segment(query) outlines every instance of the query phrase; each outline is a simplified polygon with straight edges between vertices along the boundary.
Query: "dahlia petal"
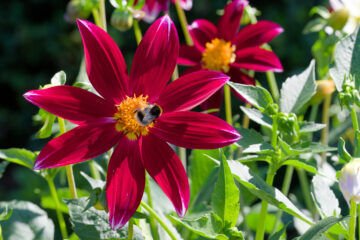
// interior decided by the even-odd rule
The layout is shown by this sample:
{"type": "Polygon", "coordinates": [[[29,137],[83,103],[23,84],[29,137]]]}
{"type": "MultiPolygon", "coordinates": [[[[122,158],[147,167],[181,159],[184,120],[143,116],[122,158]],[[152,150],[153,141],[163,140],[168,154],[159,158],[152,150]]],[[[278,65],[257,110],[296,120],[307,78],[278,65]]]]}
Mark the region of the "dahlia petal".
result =
{"type": "Polygon", "coordinates": [[[169,16],[166,15],[158,20],[150,26],[144,37],[140,43],[135,54],[131,69],[130,78],[131,92],[137,95],[143,94],[149,96],[149,100],[156,98],[170,79],[176,65],[179,52],[179,42],[177,32],[175,27],[169,16]]]}
{"type": "Polygon", "coordinates": [[[99,27],[85,20],[78,20],[77,22],[83,42],[85,55],[86,68],[89,79],[96,91],[106,99],[114,103],[120,103],[125,97],[127,92],[129,79],[128,81],[127,68],[124,59],[117,45],[107,33],[99,27]]]}
{"type": "Polygon", "coordinates": [[[236,51],[236,58],[235,62],[231,64],[231,66],[240,68],[249,69],[257,71],[272,71],[279,72],[283,70],[281,63],[276,54],[271,51],[267,50],[257,47],[252,47],[250,48],[246,48],[236,51]]]}
{"type": "MultiPolygon", "coordinates": [[[[231,77],[230,81],[237,83],[251,85],[255,86],[256,82],[254,78],[252,77],[251,77],[240,70],[236,68],[232,67],[231,67],[228,73],[229,77],[230,75],[231,77]]],[[[242,100],[243,102],[247,103],[249,102],[236,91],[232,88],[231,89],[232,93],[238,98],[242,100]]]]}
{"type": "Polygon", "coordinates": [[[240,22],[242,17],[243,11],[245,5],[248,4],[247,0],[233,0],[233,1],[226,5],[224,9],[224,13],[219,20],[217,25],[218,33],[218,37],[227,41],[232,41],[232,40],[234,36],[237,32],[240,26],[240,22]]]}
{"type": "Polygon", "coordinates": [[[217,31],[217,29],[215,25],[208,21],[204,19],[197,19],[199,20],[195,20],[188,28],[189,32],[191,36],[195,46],[199,49],[202,50],[206,47],[206,43],[209,42],[216,37],[217,31]]]}
{"type": "Polygon", "coordinates": [[[146,22],[150,23],[154,21],[157,17],[161,11],[168,11],[169,9],[169,1],[167,0],[146,0],[144,6],[142,10],[145,12],[145,17],[143,18],[146,22]]]}
{"type": "Polygon", "coordinates": [[[200,63],[202,58],[202,54],[195,46],[181,45],[180,44],[179,58],[177,59],[177,63],[180,65],[194,66],[200,63]]]}
{"type": "MultiPolygon", "coordinates": [[[[193,4],[193,0],[179,0],[179,3],[180,7],[184,9],[185,10],[189,10],[191,9],[193,4]]],[[[172,0],[172,1],[175,5],[176,1],[176,0],[172,0]]]]}
{"type": "Polygon", "coordinates": [[[203,102],[207,99],[215,92],[221,88],[230,78],[226,75],[220,72],[203,70],[184,75],[175,81],[166,86],[161,94],[160,93],[159,99],[157,102],[162,108],[164,112],[179,111],[186,111],[191,109],[195,107],[203,102]]]}
{"type": "Polygon", "coordinates": [[[113,230],[116,230],[125,225],[135,212],[141,201],[144,190],[145,182],[145,170],[142,163],[140,155],[139,142],[128,140],[124,135],[120,140],[113,153],[108,167],[107,176],[106,192],[109,211],[109,221],[113,230]]]}
{"type": "Polygon", "coordinates": [[[71,123],[80,124],[89,121],[98,121],[105,118],[112,117],[116,111],[116,107],[112,104],[100,97],[90,92],[77,87],[67,86],[57,86],[40,90],[32,90],[24,94],[24,98],[33,104],[53,114],[70,121],[71,123]]]}
{"type": "Polygon", "coordinates": [[[235,129],[223,120],[214,116],[208,114],[186,111],[181,112],[163,113],[157,120],[155,126],[149,131],[163,140],[178,146],[193,149],[205,149],[220,148],[226,146],[239,140],[241,136],[235,131],[235,129]]]}
{"type": "Polygon", "coordinates": [[[169,145],[150,133],[146,136],[142,138],[142,148],[141,150],[144,166],[149,175],[154,179],[171,201],[177,213],[180,217],[184,216],[188,207],[190,193],[188,179],[184,168],[179,158],[169,145]]]}
{"type": "Polygon", "coordinates": [[[212,115],[217,116],[219,113],[223,100],[223,93],[224,93],[223,89],[220,89],[217,91],[209,98],[200,105],[203,110],[217,109],[219,110],[209,113],[212,115]]]}
{"type": "Polygon", "coordinates": [[[255,24],[251,24],[246,26],[237,33],[232,43],[236,45],[236,49],[240,49],[250,47],[256,47],[260,46],[265,43],[269,42],[278,35],[283,32],[283,28],[276,23],[269,21],[259,21],[255,24]]]}
{"type": "Polygon", "coordinates": [[[81,162],[97,156],[105,152],[117,143],[121,135],[116,131],[114,123],[110,123],[106,124],[84,124],[77,127],[48,142],[41,151],[36,160],[34,167],[35,170],[62,166],[81,162]]]}

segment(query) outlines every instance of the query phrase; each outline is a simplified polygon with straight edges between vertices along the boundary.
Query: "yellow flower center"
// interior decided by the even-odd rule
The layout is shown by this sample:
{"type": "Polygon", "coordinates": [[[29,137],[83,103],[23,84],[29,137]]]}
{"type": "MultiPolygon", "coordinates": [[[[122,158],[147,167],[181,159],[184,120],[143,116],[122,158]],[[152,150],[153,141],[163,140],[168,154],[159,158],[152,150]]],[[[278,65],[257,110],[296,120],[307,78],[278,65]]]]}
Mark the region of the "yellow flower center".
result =
{"type": "Polygon", "coordinates": [[[155,104],[149,104],[147,101],[148,96],[139,95],[141,96],[136,97],[136,95],[133,97],[126,97],[120,104],[116,106],[118,110],[114,115],[114,117],[117,121],[116,126],[116,130],[125,134],[129,139],[133,140],[138,138],[139,136],[148,134],[150,128],[154,126],[154,122],[156,118],[160,116],[162,111],[161,107],[155,104]]]}
{"type": "Polygon", "coordinates": [[[236,58],[235,51],[235,45],[231,45],[231,41],[227,42],[221,39],[216,38],[211,41],[212,42],[207,42],[205,51],[202,54],[202,60],[203,68],[216,71],[223,72],[227,73],[229,70],[229,64],[233,63],[234,62],[236,58]]]}

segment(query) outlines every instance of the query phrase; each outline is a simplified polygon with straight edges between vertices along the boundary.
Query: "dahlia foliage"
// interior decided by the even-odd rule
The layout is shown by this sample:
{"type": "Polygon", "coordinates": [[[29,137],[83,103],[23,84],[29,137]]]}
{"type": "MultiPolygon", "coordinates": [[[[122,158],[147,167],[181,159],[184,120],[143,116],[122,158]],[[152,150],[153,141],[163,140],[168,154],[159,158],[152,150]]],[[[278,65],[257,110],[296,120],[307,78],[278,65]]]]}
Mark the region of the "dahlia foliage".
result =
{"type": "MultiPolygon", "coordinates": [[[[360,134],[358,116],[360,105],[360,39],[358,7],[357,1],[331,0],[324,6],[314,6],[310,11],[312,18],[303,30],[285,21],[289,11],[271,9],[283,16],[269,21],[247,0],[234,0],[224,3],[200,0],[109,0],[114,11],[108,19],[106,8],[111,5],[103,0],[69,0],[64,20],[78,23],[69,39],[83,44],[77,60],[83,59],[76,79],[71,72],[72,66],[68,65],[68,82],[64,71],[57,72],[50,81],[23,91],[24,104],[34,112],[33,121],[43,125],[29,140],[28,149],[20,148],[0,149],[0,185],[0,189],[8,191],[0,202],[0,239],[153,239],[157,240],[248,239],[356,239],[360,198],[360,134]],[[17,184],[29,187],[22,199],[29,197],[31,201],[15,201],[17,184]],[[29,168],[23,175],[10,168],[8,176],[4,172],[9,162],[29,168]],[[291,33],[301,34],[313,33],[299,44],[291,33]],[[44,189],[35,176],[43,177],[48,186],[44,189]],[[299,48],[309,44],[313,44],[309,52],[299,48]],[[190,15],[193,21],[189,25],[185,15],[190,15]]],[[[30,126],[28,114],[24,113],[28,121],[14,121],[30,126]]],[[[288,5],[298,6],[302,1],[288,5]]]]}

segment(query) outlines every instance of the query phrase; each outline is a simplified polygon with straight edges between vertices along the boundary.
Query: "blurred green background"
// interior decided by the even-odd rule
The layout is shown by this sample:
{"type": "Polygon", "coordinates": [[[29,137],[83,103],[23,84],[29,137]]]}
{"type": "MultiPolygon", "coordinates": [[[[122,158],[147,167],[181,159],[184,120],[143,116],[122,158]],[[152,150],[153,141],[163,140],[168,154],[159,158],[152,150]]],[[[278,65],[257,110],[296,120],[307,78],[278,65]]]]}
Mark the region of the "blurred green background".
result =
{"type": "MultiPolygon", "coordinates": [[[[34,134],[41,126],[33,124],[32,117],[38,110],[35,106],[25,101],[22,94],[29,90],[37,88],[48,83],[53,75],[62,69],[67,73],[68,84],[73,82],[76,78],[83,54],[81,39],[75,24],[69,24],[63,20],[67,2],[62,0],[13,0],[11,1],[2,1],[0,6],[0,140],[0,148],[21,147],[28,148],[32,150],[39,150],[49,140],[35,140],[34,134]]],[[[308,66],[311,59],[311,47],[317,35],[303,35],[302,31],[305,25],[310,18],[308,13],[312,6],[328,4],[327,0],[321,1],[306,0],[302,1],[292,0],[265,1],[254,0],[249,3],[263,13],[257,18],[277,22],[284,28],[285,32],[271,42],[271,46],[280,59],[284,67],[284,73],[275,74],[280,87],[285,78],[308,66]]],[[[39,195],[35,194],[40,189],[47,190],[46,182],[24,168],[10,164],[0,182],[0,200],[10,200],[15,199],[28,200],[39,204],[39,195]]],[[[215,23],[219,17],[216,13],[217,9],[221,9],[226,5],[226,0],[194,0],[193,9],[187,13],[189,23],[198,18],[205,18],[215,23]]],[[[109,26],[108,31],[118,44],[127,62],[129,67],[136,47],[133,31],[120,32],[109,26]]],[[[171,15],[177,25],[180,36],[183,40],[174,7],[171,5],[171,15]]],[[[107,13],[108,23],[113,8],[107,1],[107,13]]],[[[256,75],[260,82],[267,86],[262,73],[256,75]]],[[[142,22],[141,26],[143,33],[149,25],[142,22]]],[[[234,111],[238,113],[238,107],[234,106],[234,111]]]]}

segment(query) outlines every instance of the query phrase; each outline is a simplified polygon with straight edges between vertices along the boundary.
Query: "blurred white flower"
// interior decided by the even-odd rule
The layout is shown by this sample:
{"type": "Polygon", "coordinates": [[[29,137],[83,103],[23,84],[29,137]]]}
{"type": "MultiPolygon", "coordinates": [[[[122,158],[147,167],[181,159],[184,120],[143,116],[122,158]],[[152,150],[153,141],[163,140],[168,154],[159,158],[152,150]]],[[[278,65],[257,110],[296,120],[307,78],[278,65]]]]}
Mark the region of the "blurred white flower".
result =
{"type": "Polygon", "coordinates": [[[335,11],[346,8],[349,12],[349,15],[348,20],[345,26],[344,27],[343,31],[349,34],[353,32],[356,28],[359,23],[360,19],[360,0],[329,0],[331,8],[335,11]]]}
{"type": "Polygon", "coordinates": [[[349,204],[351,198],[352,199],[357,203],[360,203],[360,159],[355,159],[350,162],[344,166],[340,173],[339,180],[340,189],[344,196],[344,197],[349,204]]]}

